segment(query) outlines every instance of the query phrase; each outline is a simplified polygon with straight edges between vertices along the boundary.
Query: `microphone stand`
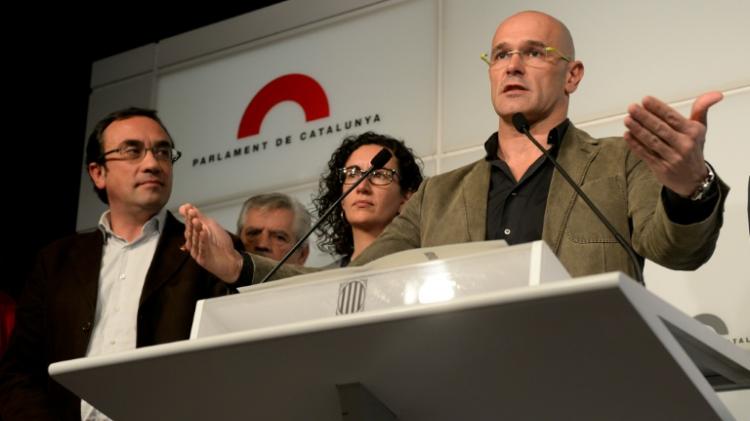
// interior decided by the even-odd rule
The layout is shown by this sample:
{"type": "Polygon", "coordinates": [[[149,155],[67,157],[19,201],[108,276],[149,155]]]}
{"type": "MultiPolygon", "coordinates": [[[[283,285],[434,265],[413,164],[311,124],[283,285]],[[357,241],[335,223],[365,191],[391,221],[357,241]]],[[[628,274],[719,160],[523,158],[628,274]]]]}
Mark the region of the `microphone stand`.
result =
{"type": "Polygon", "coordinates": [[[572,179],[567,172],[557,161],[533,136],[530,132],[528,121],[522,113],[515,113],[512,117],[512,122],[516,130],[523,134],[543,153],[546,158],[550,160],[556,169],[563,177],[570,186],[574,189],[578,196],[582,199],[598,218],[613,235],[619,244],[624,248],[632,262],[635,271],[636,281],[642,285],[645,286],[642,270],[636,254],[630,245],[620,234],[593,202],[572,179]]]}
{"type": "Polygon", "coordinates": [[[374,171],[383,167],[390,159],[392,155],[388,148],[383,148],[371,161],[371,167],[348,189],[332,204],[328,207],[318,220],[304,236],[297,241],[294,245],[259,283],[260,284],[264,283],[270,279],[289,258],[320,225],[339,204],[347,196],[374,171]]]}

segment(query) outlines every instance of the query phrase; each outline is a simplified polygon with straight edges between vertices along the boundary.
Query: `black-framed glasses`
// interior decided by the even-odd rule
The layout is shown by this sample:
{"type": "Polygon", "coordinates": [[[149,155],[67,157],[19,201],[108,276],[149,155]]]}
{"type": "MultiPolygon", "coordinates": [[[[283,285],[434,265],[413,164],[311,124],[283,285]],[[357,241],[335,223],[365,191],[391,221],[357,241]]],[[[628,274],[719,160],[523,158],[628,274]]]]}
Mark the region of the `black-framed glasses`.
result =
{"type": "Polygon", "coordinates": [[[181,152],[177,150],[169,143],[159,143],[151,147],[146,147],[143,142],[134,140],[128,140],[123,142],[117,148],[103,152],[97,161],[102,162],[106,161],[105,157],[111,154],[118,153],[120,159],[139,162],[145,157],[147,151],[151,151],[154,156],[158,161],[174,163],[182,156],[181,152]]]}
{"type": "MultiPolygon", "coordinates": [[[[392,183],[394,179],[398,174],[397,169],[381,168],[370,173],[368,179],[371,184],[377,186],[386,186],[392,183]]],[[[340,179],[344,185],[350,185],[355,183],[368,169],[362,169],[358,166],[350,166],[339,170],[340,179]]]]}

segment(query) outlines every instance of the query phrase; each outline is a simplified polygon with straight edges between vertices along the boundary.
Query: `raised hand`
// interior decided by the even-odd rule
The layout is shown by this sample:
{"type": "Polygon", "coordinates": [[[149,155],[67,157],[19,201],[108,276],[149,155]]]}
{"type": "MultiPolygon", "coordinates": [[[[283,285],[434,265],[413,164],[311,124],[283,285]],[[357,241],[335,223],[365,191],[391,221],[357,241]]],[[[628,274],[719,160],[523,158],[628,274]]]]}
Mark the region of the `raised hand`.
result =
{"type": "Polygon", "coordinates": [[[242,266],[242,257],[239,252],[235,250],[231,237],[216,221],[202,214],[197,207],[190,204],[183,204],[178,210],[185,220],[185,244],[182,249],[189,252],[194,260],[201,266],[225,282],[232,283],[238,279],[242,266]]]}
{"type": "Polygon", "coordinates": [[[625,140],[635,155],[642,159],[652,171],[659,182],[674,192],[684,197],[692,195],[707,175],[703,152],[707,127],[707,112],[710,107],[722,100],[723,96],[720,92],[709,92],[698,97],[693,104],[690,117],[686,118],[673,108],[656,98],[648,96],[643,99],[642,104],[633,104],[628,107],[628,114],[624,121],[627,131],[624,135],[625,140]]]}

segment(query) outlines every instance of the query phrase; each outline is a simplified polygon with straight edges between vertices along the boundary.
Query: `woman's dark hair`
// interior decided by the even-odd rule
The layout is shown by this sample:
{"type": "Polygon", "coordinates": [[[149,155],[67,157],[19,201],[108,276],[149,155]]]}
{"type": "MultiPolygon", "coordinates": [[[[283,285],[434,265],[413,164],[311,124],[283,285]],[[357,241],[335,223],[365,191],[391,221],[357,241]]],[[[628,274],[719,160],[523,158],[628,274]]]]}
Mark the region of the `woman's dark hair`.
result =
{"type": "MultiPolygon", "coordinates": [[[[103,151],[102,145],[103,143],[103,133],[113,122],[139,116],[146,117],[151,119],[158,123],[169,137],[170,141],[173,142],[171,136],[158,116],[156,110],[134,107],[131,107],[112,112],[97,122],[88,138],[86,149],[86,158],[85,156],[86,168],[90,163],[104,164],[103,151]]],[[[102,202],[108,205],[108,198],[105,190],[97,188],[94,184],[94,189],[97,195],[102,202]]]]}
{"type": "MultiPolygon", "coordinates": [[[[398,162],[398,174],[397,179],[403,193],[416,191],[423,180],[420,165],[412,150],[406,146],[404,142],[386,135],[379,134],[372,132],[367,132],[358,136],[354,135],[346,137],[339,148],[332,155],[328,163],[327,171],[322,175],[319,184],[319,194],[313,201],[319,218],[328,207],[336,201],[342,193],[343,182],[340,177],[339,172],[353,152],[364,145],[374,144],[388,148],[394,155],[398,162]]],[[[354,246],[351,226],[344,217],[339,203],[339,209],[333,212],[320,226],[317,231],[319,236],[318,247],[323,252],[345,256],[351,256],[354,250],[354,246]]]]}

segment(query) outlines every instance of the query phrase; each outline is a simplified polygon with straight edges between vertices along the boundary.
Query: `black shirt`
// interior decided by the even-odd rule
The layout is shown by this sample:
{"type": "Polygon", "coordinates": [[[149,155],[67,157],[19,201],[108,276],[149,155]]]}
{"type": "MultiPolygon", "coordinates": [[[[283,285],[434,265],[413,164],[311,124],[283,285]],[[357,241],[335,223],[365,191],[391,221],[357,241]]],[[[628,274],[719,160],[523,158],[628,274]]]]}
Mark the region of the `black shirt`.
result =
{"type": "MultiPolygon", "coordinates": [[[[505,239],[508,244],[518,244],[541,239],[548,192],[554,168],[553,164],[543,155],[532,164],[520,180],[516,180],[506,163],[498,157],[499,139],[497,131],[485,143],[486,159],[491,165],[490,186],[488,200],[486,230],[488,240],[505,239]]],[[[550,131],[547,141],[551,146],[549,153],[556,158],[562,140],[570,123],[567,119],[550,131]]]]}
{"type": "MultiPolygon", "coordinates": [[[[491,165],[490,185],[487,208],[486,235],[487,240],[504,239],[509,245],[541,240],[544,216],[554,166],[543,154],[532,164],[519,181],[515,179],[506,163],[498,157],[499,139],[497,131],[485,143],[486,159],[491,165]]],[[[667,215],[671,221],[680,224],[689,224],[702,221],[710,215],[719,198],[718,189],[715,181],[707,195],[698,202],[683,198],[665,187],[662,191],[662,199],[667,215]]],[[[567,119],[550,131],[547,141],[550,146],[549,153],[556,158],[562,141],[570,123],[567,119]]]]}

